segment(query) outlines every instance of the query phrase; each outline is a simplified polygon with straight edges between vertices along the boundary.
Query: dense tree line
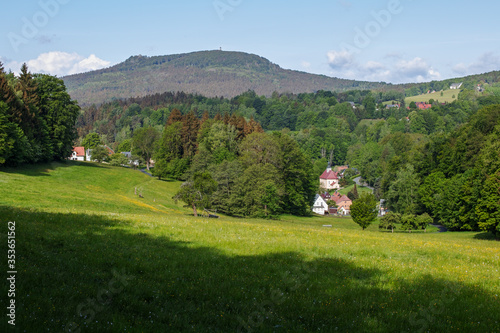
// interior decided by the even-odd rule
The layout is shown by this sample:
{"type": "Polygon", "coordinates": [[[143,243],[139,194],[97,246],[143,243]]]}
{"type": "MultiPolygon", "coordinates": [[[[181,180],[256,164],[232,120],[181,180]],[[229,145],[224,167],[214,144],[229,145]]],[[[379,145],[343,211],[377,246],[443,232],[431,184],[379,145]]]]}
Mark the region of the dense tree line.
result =
{"type": "MultiPolygon", "coordinates": [[[[215,118],[210,118],[208,112],[199,120],[192,111],[184,116],[175,108],[170,114],[161,138],[158,142],[154,158],[156,163],[153,173],[160,178],[183,179],[187,180],[176,197],[191,206],[196,215],[199,208],[211,208],[230,215],[245,216],[274,217],[282,213],[301,215],[309,214],[311,202],[316,191],[316,180],[313,176],[311,161],[303,154],[295,140],[282,131],[267,135],[255,120],[246,121],[243,117],[216,114],[215,118]]],[[[136,145],[137,139],[135,135],[132,144],[136,145]]]]}
{"type": "Polygon", "coordinates": [[[3,66],[0,62],[0,164],[11,165],[22,163],[33,163],[64,159],[71,155],[73,143],[77,137],[75,125],[80,109],[67,93],[63,81],[52,76],[39,74],[34,75],[29,72],[26,63],[21,67],[21,74],[17,77],[10,73],[5,73],[3,66]]]}
{"type": "Polygon", "coordinates": [[[358,144],[350,147],[348,162],[358,168],[363,178],[376,187],[377,195],[388,200],[390,210],[404,216],[427,213],[437,222],[443,224],[451,230],[481,230],[499,233],[500,187],[500,105],[492,105],[481,108],[478,112],[472,114],[466,123],[448,132],[443,129],[413,133],[397,132],[388,134],[378,141],[370,139],[364,144],[358,144]]]}
{"type": "Polygon", "coordinates": [[[497,194],[493,193],[498,174],[495,124],[495,104],[500,102],[496,95],[464,89],[460,93],[457,101],[443,105],[433,101],[430,110],[420,110],[414,105],[405,106],[402,95],[398,92],[377,93],[368,91],[351,91],[339,93],[324,91],[299,94],[274,94],[270,97],[259,96],[251,90],[230,100],[222,98],[207,98],[197,95],[164,93],[147,97],[114,102],[91,108],[79,120],[89,130],[99,129],[102,138],[116,145],[130,140],[141,127],[154,127],[161,135],[155,157],[157,161],[156,174],[161,177],[192,180],[197,172],[208,171],[218,185],[210,203],[219,210],[233,215],[273,215],[273,206],[286,213],[292,199],[286,197],[291,187],[278,177],[285,172],[281,163],[277,135],[261,134],[262,129],[269,132],[276,131],[291,139],[307,162],[312,164],[311,174],[314,179],[321,174],[329,163],[333,165],[348,164],[376,189],[376,197],[387,199],[389,207],[393,212],[400,213],[409,230],[421,225],[416,215],[428,214],[437,222],[443,223],[453,230],[492,230],[489,224],[497,225],[491,211],[497,194]],[[256,147],[267,146],[250,159],[248,147],[253,140],[257,140],[256,147]],[[249,122],[260,123],[259,135],[248,135],[249,122]],[[381,104],[384,100],[398,103],[402,106],[389,108],[381,104]],[[263,203],[259,198],[279,198],[278,202],[263,203]],[[244,161],[266,161],[250,165],[244,161]],[[237,192],[243,187],[247,192],[237,192]]]}

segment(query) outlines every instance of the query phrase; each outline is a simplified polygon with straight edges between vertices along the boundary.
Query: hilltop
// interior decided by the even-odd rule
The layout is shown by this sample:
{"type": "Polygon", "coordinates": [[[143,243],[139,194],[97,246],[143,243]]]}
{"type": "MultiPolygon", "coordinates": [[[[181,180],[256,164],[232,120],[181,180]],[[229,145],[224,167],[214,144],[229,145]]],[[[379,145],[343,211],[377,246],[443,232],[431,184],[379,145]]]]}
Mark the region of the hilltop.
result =
{"type": "Polygon", "coordinates": [[[313,92],[318,90],[341,91],[352,89],[364,90],[385,89],[393,85],[382,83],[348,80],[284,69],[264,58],[256,55],[240,52],[216,51],[201,51],[192,53],[149,57],[140,55],[131,57],[125,61],[109,68],[90,72],[62,77],[71,96],[78,101],[80,105],[97,104],[116,98],[140,97],[157,93],[182,91],[188,93],[200,94],[209,97],[222,97],[231,98],[249,90],[253,90],[259,95],[269,96],[275,91],[282,93],[287,92],[292,93],[313,92]]]}
{"type": "Polygon", "coordinates": [[[447,90],[452,83],[462,82],[465,89],[474,89],[479,84],[492,84],[500,82],[500,71],[424,83],[393,84],[382,82],[374,82],[350,80],[285,69],[263,57],[249,53],[215,50],[217,51],[202,51],[182,54],[158,56],[132,56],[123,62],[109,68],[63,77],[67,90],[73,99],[77,100],[81,106],[104,103],[116,98],[120,99],[140,97],[167,92],[181,92],[202,95],[206,97],[219,97],[232,98],[252,89],[260,96],[271,96],[273,92],[284,93],[309,93],[321,90],[341,92],[352,90],[396,91],[405,93],[407,97],[419,95],[430,90],[447,90]]]}

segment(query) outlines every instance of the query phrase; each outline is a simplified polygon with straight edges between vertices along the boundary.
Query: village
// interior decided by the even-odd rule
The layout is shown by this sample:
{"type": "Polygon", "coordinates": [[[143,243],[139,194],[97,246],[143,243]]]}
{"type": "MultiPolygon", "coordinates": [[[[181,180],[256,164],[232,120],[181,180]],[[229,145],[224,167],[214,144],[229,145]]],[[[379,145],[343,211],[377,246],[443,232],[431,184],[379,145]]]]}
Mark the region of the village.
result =
{"type": "MultiPolygon", "coordinates": [[[[347,166],[338,166],[333,169],[329,166],[328,167],[319,178],[320,188],[320,194],[316,195],[312,209],[313,213],[324,216],[334,216],[339,217],[346,216],[350,216],[350,210],[353,200],[346,195],[339,192],[342,188],[339,181],[345,176],[345,171],[350,168],[347,166]]],[[[378,216],[383,216],[388,212],[384,205],[385,200],[381,199],[378,208],[378,216]]]]}

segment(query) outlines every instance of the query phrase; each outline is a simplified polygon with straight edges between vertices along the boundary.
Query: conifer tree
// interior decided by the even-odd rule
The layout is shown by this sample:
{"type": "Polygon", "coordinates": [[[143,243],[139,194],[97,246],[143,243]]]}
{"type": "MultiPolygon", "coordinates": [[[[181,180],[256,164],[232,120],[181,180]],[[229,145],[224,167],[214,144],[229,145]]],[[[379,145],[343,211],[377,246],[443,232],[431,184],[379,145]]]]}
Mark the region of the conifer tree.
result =
{"type": "Polygon", "coordinates": [[[189,158],[194,156],[197,150],[198,144],[197,139],[200,126],[200,122],[193,112],[191,111],[184,117],[183,124],[182,136],[184,157],[188,157],[189,158]]]}
{"type": "Polygon", "coordinates": [[[181,122],[183,121],[183,117],[181,113],[178,109],[174,108],[170,114],[169,118],[167,121],[167,125],[170,125],[176,122],[181,122]]]}

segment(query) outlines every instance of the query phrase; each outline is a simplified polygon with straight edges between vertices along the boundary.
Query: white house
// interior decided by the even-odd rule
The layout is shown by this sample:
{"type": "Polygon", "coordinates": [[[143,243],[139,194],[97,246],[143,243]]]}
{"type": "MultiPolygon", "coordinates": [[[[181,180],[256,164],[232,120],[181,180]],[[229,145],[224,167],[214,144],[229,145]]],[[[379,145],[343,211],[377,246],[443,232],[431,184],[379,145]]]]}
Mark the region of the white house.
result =
{"type": "Polygon", "coordinates": [[[316,195],[315,200],[313,207],[313,213],[315,213],[321,215],[329,214],[329,209],[328,205],[323,197],[319,195],[316,195]]]}
{"type": "Polygon", "coordinates": [[[450,86],[450,89],[456,90],[454,89],[460,89],[462,87],[463,83],[463,82],[459,83],[455,83],[450,86]]]}
{"type": "Polygon", "coordinates": [[[71,160],[78,161],[84,161],[85,159],[85,151],[84,147],[73,147],[72,155],[71,155],[69,159],[71,160]]]}

